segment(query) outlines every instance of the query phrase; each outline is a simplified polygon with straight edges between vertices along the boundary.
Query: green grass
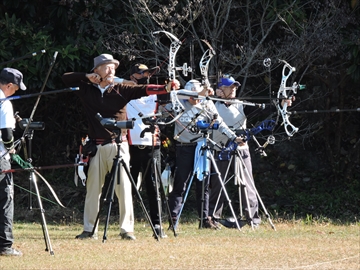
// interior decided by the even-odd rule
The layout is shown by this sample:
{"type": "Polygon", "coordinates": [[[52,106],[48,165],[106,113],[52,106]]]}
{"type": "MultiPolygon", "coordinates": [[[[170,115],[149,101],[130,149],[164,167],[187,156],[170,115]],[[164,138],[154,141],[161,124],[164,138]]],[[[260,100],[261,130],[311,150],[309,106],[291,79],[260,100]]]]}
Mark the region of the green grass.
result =
{"type": "Polygon", "coordinates": [[[198,224],[193,222],[187,223],[180,223],[178,230],[178,236],[174,237],[172,231],[166,231],[168,238],[157,241],[153,238],[151,228],[144,222],[137,222],[135,227],[136,241],[128,241],[122,240],[118,237],[119,229],[117,225],[112,224],[108,227],[107,240],[103,243],[104,226],[100,224],[99,240],[78,240],[73,238],[82,231],[82,227],[79,223],[59,225],[47,225],[54,257],[50,255],[49,251],[45,251],[45,243],[41,223],[15,223],[14,228],[15,240],[14,247],[20,249],[24,254],[22,258],[0,257],[0,269],[360,269],[360,224],[336,225],[329,223],[309,223],[302,220],[284,222],[274,222],[276,231],[265,221],[259,229],[253,230],[249,227],[244,227],[240,230],[224,228],[217,230],[197,229],[198,224]]]}

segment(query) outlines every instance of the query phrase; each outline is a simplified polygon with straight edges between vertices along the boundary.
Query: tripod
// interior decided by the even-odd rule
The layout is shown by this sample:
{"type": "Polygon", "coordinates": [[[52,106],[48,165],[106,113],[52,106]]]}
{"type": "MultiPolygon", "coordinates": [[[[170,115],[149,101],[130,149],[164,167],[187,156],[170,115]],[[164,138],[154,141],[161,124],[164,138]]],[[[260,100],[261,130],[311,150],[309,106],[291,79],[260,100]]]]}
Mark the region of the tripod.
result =
{"type": "MultiPolygon", "coordinates": [[[[236,218],[236,216],[232,206],[231,201],[225,188],[221,175],[220,171],[219,171],[212,153],[211,154],[209,143],[216,144],[209,138],[209,134],[207,129],[203,129],[201,130],[203,141],[198,156],[195,162],[194,169],[188,184],[184,197],[183,202],[181,206],[175,226],[176,227],[180,218],[182,211],[188,196],[189,191],[191,187],[193,179],[197,173],[197,168],[202,161],[202,166],[203,170],[202,173],[204,178],[209,176],[209,168],[207,167],[208,159],[210,160],[210,164],[215,172],[222,189],[227,200],[232,213],[235,219],[235,222],[238,229],[241,230],[236,218]]],[[[204,203],[205,199],[204,189],[205,185],[205,178],[202,181],[202,187],[201,210],[201,214],[199,228],[202,228],[204,203]]]]}
{"type": "MultiPolygon", "coordinates": [[[[162,235],[163,230],[162,223],[162,202],[161,198],[164,198],[166,207],[169,217],[171,216],[170,208],[168,202],[168,197],[165,193],[165,189],[161,180],[160,162],[158,158],[161,155],[155,156],[155,133],[156,127],[154,123],[150,121],[148,121],[145,123],[151,125],[147,128],[146,128],[141,132],[140,137],[143,139],[145,132],[151,132],[152,136],[152,148],[151,153],[152,159],[149,160],[143,175],[143,180],[147,175],[150,169],[151,171],[151,177],[154,189],[156,193],[158,213],[159,222],[159,226],[160,238],[162,235]],[[159,193],[159,189],[161,190],[159,193]]],[[[177,235],[174,227],[173,220],[169,218],[175,238],[177,235]]],[[[160,140],[160,130],[158,127],[158,135],[160,140]]],[[[161,143],[159,145],[159,154],[160,152],[161,143]]]]}
{"type": "MultiPolygon", "coordinates": [[[[274,225],[266,208],[265,207],[263,202],[255,186],[254,180],[251,173],[250,173],[242,156],[239,149],[236,147],[231,153],[225,175],[224,179],[226,179],[225,184],[233,178],[235,179],[235,182],[238,186],[239,197],[240,211],[240,216],[243,216],[242,208],[242,189],[244,192],[245,200],[250,221],[251,227],[254,229],[253,217],[254,213],[252,213],[251,206],[249,200],[248,191],[248,187],[254,192],[255,192],[257,200],[259,201],[266,216],[272,228],[276,230],[274,225]],[[233,163],[233,167],[234,173],[231,177],[227,178],[227,177],[233,163]],[[248,181],[245,180],[248,179],[248,181]]],[[[216,209],[220,199],[223,189],[221,188],[216,202],[215,209],[216,209]]]]}
{"type": "MultiPolygon", "coordinates": [[[[38,205],[41,213],[42,229],[46,247],[45,250],[50,252],[50,255],[54,255],[54,251],[53,251],[47,227],[45,215],[45,211],[42,204],[40,193],[38,188],[36,175],[43,179],[46,184],[48,184],[44,178],[33,168],[31,168],[29,178],[29,210],[32,210],[32,187],[34,187],[37,198],[38,205]]],[[[22,142],[24,146],[24,153],[30,165],[32,161],[31,157],[32,143],[34,129],[28,128],[23,137],[17,144],[15,142],[14,146],[22,142]],[[24,138],[27,137],[29,146],[27,150],[24,138]]],[[[61,203],[59,204],[64,207],[61,203]]]]}
{"type": "MultiPolygon", "coordinates": [[[[107,232],[110,216],[112,204],[114,200],[115,185],[120,184],[121,178],[121,170],[120,165],[124,169],[133,187],[133,189],[136,193],[137,197],[147,219],[154,233],[156,240],[159,240],[158,236],[147,212],[142,199],[136,187],[136,185],[125,162],[121,156],[121,142],[120,130],[114,130],[115,136],[116,134],[115,140],[117,147],[117,152],[115,157],[113,163],[110,174],[110,180],[106,194],[104,198],[104,202],[108,202],[108,206],[106,219],[103,237],[103,244],[107,239],[107,232]]],[[[94,233],[99,220],[100,211],[101,207],[100,207],[93,227],[92,236],[94,233]]]]}

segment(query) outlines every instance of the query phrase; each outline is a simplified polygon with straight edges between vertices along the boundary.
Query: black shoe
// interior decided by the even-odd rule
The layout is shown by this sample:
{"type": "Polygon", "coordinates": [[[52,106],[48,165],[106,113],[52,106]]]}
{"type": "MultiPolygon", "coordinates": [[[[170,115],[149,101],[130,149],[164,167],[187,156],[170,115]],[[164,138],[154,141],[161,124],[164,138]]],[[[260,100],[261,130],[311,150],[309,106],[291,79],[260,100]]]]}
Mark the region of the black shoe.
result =
{"type": "MultiPolygon", "coordinates": [[[[230,228],[237,228],[236,221],[235,223],[235,218],[232,217],[224,219],[220,220],[219,219],[219,223],[225,227],[230,228]]],[[[238,224],[240,228],[241,228],[248,224],[248,222],[240,219],[237,219],[238,224]]]]}
{"type": "MultiPolygon", "coordinates": [[[[158,237],[163,238],[167,238],[167,236],[163,230],[160,226],[161,225],[156,224],[154,227],[156,233],[158,237]]],[[[154,235],[153,235],[154,237],[156,236],[154,235]]]]}
{"type": "Polygon", "coordinates": [[[173,226],[175,226],[177,222],[177,218],[176,217],[172,217],[171,221],[170,219],[169,221],[169,225],[168,230],[173,230],[173,226]]]}
{"type": "Polygon", "coordinates": [[[93,239],[97,240],[98,238],[97,234],[95,232],[94,234],[91,232],[83,231],[83,232],[75,237],[77,239],[93,239]]]}
{"type": "Polygon", "coordinates": [[[22,252],[13,248],[6,247],[6,248],[1,249],[0,252],[0,256],[21,256],[23,255],[22,252]]]}
{"type": "Polygon", "coordinates": [[[199,223],[199,228],[213,229],[216,230],[217,228],[217,227],[213,222],[211,218],[212,217],[208,217],[208,218],[203,219],[202,226],[201,225],[201,220],[199,223]]]}

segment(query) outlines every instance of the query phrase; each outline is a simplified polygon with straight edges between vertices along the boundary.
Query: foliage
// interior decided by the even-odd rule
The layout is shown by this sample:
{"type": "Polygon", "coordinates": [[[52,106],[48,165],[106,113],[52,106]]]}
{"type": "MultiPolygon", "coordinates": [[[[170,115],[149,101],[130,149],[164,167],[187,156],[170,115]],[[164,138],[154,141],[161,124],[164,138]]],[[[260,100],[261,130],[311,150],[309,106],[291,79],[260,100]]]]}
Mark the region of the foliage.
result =
{"type": "MultiPolygon", "coordinates": [[[[161,66],[161,71],[155,79],[161,84],[167,77],[167,67],[170,39],[164,34],[153,35],[154,31],[163,30],[171,32],[183,42],[175,62],[178,67],[187,62],[194,71],[187,76],[178,71],[178,78],[182,83],[191,78],[201,79],[197,63],[207,48],[201,40],[206,39],[217,52],[209,66],[209,75],[212,85],[216,86],[218,77],[225,73],[230,74],[242,83],[237,96],[273,97],[279,86],[282,66],[277,59],[284,59],[297,69],[290,81],[307,85],[306,91],[299,91],[296,101],[291,109],[297,111],[318,109],[319,110],[359,108],[360,54],[359,1],[341,0],[302,1],[198,0],[158,1],[154,0],[105,0],[89,1],[67,0],[4,0],[0,5],[0,63],[15,59],[10,65],[23,71],[29,93],[37,93],[42,89],[46,91],[64,88],[60,75],[68,71],[88,71],[92,66],[92,57],[105,52],[111,53],[122,62],[117,75],[126,78],[133,63],[142,62],[150,66],[161,66]],[[39,52],[36,56],[16,61],[16,59],[32,52],[39,52]],[[264,58],[270,58],[272,63],[269,69],[263,66],[264,58]],[[56,51],[58,54],[51,68],[56,51]]],[[[293,213],[298,213],[299,209],[305,209],[304,215],[337,215],[344,213],[349,217],[346,209],[351,207],[351,213],[358,215],[357,210],[348,205],[357,205],[359,169],[359,119],[356,112],[335,113],[291,115],[291,121],[301,129],[293,138],[286,138],[283,132],[278,134],[276,144],[267,148],[269,158],[258,163],[255,156],[254,171],[258,177],[260,194],[265,193],[268,205],[274,205],[273,211],[293,213]],[[284,170],[278,166],[285,162],[295,166],[295,170],[284,170]],[[302,180],[311,177],[311,184],[302,180]],[[268,179],[271,187],[261,179],[268,179]],[[315,209],[309,209],[310,201],[315,209]]],[[[79,100],[71,93],[42,96],[34,117],[34,121],[44,121],[46,125],[45,131],[35,131],[32,146],[32,158],[35,165],[63,164],[73,162],[80,138],[86,134],[86,123],[79,100]]],[[[72,190],[71,181],[73,171],[59,170],[47,174],[60,189],[66,178],[68,190],[72,190]]],[[[21,99],[14,102],[14,107],[24,119],[31,114],[36,99],[21,99]]],[[[256,125],[258,118],[249,118],[249,125],[256,125]]],[[[21,129],[15,131],[16,138],[23,136],[21,129]]],[[[258,139],[263,143],[268,136],[265,134],[258,139]]],[[[69,191],[65,198],[73,196],[69,191]]]]}

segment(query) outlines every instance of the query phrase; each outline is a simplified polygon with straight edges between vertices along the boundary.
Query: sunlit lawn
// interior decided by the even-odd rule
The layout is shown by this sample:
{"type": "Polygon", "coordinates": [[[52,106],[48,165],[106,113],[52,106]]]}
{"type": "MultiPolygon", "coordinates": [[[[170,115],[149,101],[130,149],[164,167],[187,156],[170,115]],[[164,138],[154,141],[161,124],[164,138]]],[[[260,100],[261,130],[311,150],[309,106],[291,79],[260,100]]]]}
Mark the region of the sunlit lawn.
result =
{"type": "Polygon", "coordinates": [[[0,269],[360,269],[360,224],[354,224],[343,226],[324,224],[305,225],[302,221],[275,223],[276,231],[266,222],[258,229],[254,230],[247,226],[240,230],[224,228],[220,230],[197,229],[198,223],[180,223],[177,238],[172,231],[166,231],[168,237],[157,241],[152,237],[152,229],[144,223],[137,223],[135,230],[137,241],[124,241],[118,237],[119,231],[118,226],[112,224],[108,227],[107,240],[103,242],[104,225],[100,225],[99,240],[78,240],[73,238],[82,231],[82,226],[78,224],[66,225],[47,225],[50,240],[47,252],[41,223],[16,223],[14,228],[15,238],[14,246],[24,253],[23,257],[0,257],[0,269]],[[54,251],[54,256],[50,255],[50,250],[54,251]]]}

